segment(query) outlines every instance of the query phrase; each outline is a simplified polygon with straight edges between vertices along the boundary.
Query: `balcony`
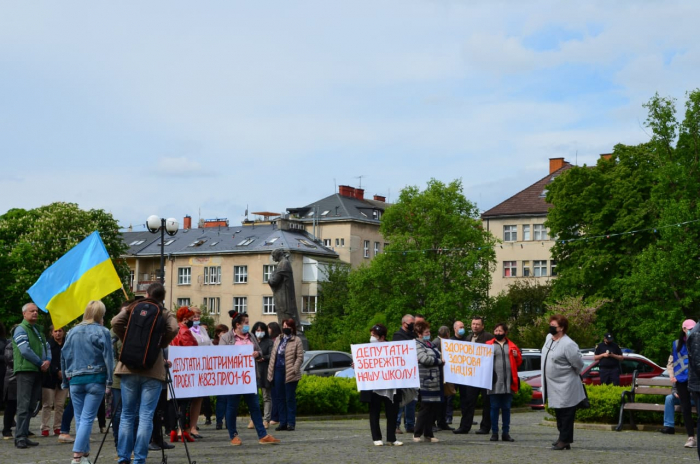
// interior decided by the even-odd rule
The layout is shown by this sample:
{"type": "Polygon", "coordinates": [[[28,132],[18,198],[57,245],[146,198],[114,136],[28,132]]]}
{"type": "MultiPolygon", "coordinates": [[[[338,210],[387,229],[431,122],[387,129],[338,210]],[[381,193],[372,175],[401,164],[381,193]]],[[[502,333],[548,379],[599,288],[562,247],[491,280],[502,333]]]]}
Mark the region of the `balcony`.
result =
{"type": "Polygon", "coordinates": [[[135,293],[145,293],[148,287],[149,286],[153,283],[159,282],[156,280],[150,280],[148,281],[139,281],[136,286],[135,293]]]}

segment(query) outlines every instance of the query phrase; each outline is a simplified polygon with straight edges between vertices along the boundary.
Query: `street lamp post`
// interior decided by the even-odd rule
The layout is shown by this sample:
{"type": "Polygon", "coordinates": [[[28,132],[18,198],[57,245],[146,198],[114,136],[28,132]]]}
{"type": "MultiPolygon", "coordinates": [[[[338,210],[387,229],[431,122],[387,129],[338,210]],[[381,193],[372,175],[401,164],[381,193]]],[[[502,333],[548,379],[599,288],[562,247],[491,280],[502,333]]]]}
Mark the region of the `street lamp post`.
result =
{"type": "Polygon", "coordinates": [[[160,270],[159,279],[162,284],[165,285],[164,276],[165,259],[164,254],[164,238],[166,231],[169,236],[174,236],[178,232],[179,224],[176,219],[172,218],[164,219],[166,218],[160,218],[156,215],[152,215],[148,217],[146,225],[150,233],[157,233],[159,230],[161,234],[160,261],[160,270]]]}

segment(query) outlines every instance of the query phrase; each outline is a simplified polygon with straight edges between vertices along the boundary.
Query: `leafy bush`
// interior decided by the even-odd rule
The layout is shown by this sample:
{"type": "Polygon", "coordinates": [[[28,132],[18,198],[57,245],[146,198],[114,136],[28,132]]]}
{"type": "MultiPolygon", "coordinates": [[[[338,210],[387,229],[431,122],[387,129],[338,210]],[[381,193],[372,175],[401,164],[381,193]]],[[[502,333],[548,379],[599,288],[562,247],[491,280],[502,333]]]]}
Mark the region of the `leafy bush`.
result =
{"type": "MultiPolygon", "coordinates": [[[[614,424],[618,424],[622,392],[626,390],[630,390],[630,387],[618,387],[610,385],[591,385],[586,387],[591,407],[588,409],[581,409],[576,412],[576,421],[614,424]]],[[[634,411],[633,414],[636,423],[663,423],[663,412],[634,411]]],[[[663,404],[665,399],[664,395],[635,395],[635,402],[663,404]]],[[[554,410],[547,406],[546,411],[554,417],[554,410]]],[[[625,413],[625,422],[629,424],[629,418],[628,413],[625,413]]]]}

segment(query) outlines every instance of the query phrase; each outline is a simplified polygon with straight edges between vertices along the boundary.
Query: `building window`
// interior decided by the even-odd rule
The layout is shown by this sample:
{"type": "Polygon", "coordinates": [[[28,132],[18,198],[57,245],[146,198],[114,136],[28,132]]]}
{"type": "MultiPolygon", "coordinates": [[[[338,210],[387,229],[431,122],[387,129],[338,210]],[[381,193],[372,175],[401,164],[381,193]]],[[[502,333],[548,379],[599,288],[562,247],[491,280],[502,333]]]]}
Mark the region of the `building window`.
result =
{"type": "Polygon", "coordinates": [[[516,277],[517,275],[517,261],[504,261],[503,265],[504,269],[504,277],[516,277]]]}
{"type": "Polygon", "coordinates": [[[183,268],[178,268],[178,285],[190,285],[191,283],[191,268],[189,267],[185,267],[183,268]]]}
{"type": "Polygon", "coordinates": [[[206,307],[209,314],[220,314],[220,298],[218,297],[213,297],[207,298],[205,297],[203,301],[203,302],[206,307]]]}
{"type": "Polygon", "coordinates": [[[531,270],[531,263],[529,260],[525,260],[523,261],[522,262],[522,276],[525,277],[529,277],[532,275],[531,270]]]}
{"type": "Polygon", "coordinates": [[[542,240],[540,241],[548,240],[548,235],[547,230],[543,224],[536,224],[533,226],[534,234],[534,240],[542,240]]]}
{"type": "Polygon", "coordinates": [[[344,247],[344,238],[337,238],[335,239],[336,247],[344,247]]]}
{"type": "Polygon", "coordinates": [[[204,285],[212,285],[221,284],[221,266],[211,266],[209,267],[204,267],[204,285]]]}
{"type": "Polygon", "coordinates": [[[276,265],[263,265],[263,283],[268,283],[272,275],[275,271],[276,269],[276,265]]]}
{"type": "Polygon", "coordinates": [[[517,241],[517,225],[507,225],[505,226],[504,227],[504,241],[508,242],[509,241],[517,241]]]}
{"type": "Polygon", "coordinates": [[[380,252],[380,243],[378,242],[374,242],[374,256],[376,257],[380,252]]]}
{"type": "Polygon", "coordinates": [[[302,313],[310,314],[317,312],[317,296],[302,296],[302,313]]]}
{"type": "Polygon", "coordinates": [[[370,256],[370,242],[369,240],[365,240],[364,242],[363,249],[363,254],[364,258],[369,258],[370,256]]]}
{"type": "Polygon", "coordinates": [[[329,248],[332,247],[332,240],[330,239],[324,239],[323,242],[324,246],[329,248]]]}
{"type": "Polygon", "coordinates": [[[529,224],[528,225],[524,225],[522,226],[523,230],[523,239],[524,241],[528,241],[531,240],[531,228],[529,224]]]}
{"type": "Polygon", "coordinates": [[[247,282],[248,275],[247,270],[247,266],[234,266],[234,284],[248,283],[247,282]]]}
{"type": "Polygon", "coordinates": [[[547,276],[547,268],[548,262],[545,260],[535,260],[534,263],[534,276],[537,277],[542,277],[547,276]]]}
{"type": "Polygon", "coordinates": [[[247,297],[234,297],[233,300],[233,308],[236,312],[241,313],[247,313],[247,297]]]}
{"type": "Polygon", "coordinates": [[[270,296],[264,296],[263,299],[263,314],[276,314],[274,299],[274,297],[270,296]]]}
{"type": "Polygon", "coordinates": [[[551,260],[550,263],[550,275],[553,276],[557,276],[556,268],[557,264],[558,263],[554,260],[551,260]]]}
{"type": "Polygon", "coordinates": [[[190,298],[177,298],[176,303],[178,308],[185,306],[190,306],[190,298]]]}

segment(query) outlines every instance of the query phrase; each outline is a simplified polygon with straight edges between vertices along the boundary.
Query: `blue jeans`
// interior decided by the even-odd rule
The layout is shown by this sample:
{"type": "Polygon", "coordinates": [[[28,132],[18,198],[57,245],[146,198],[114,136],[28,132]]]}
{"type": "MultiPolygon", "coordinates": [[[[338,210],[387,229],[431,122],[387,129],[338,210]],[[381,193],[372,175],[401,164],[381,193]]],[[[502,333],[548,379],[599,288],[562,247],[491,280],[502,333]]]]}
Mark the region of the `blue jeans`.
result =
{"type": "Polygon", "coordinates": [[[132,450],[134,454],[134,464],[144,464],[146,459],[153,426],[154,413],[160,396],[163,382],[153,378],[133,374],[121,375],[122,410],[117,449],[119,462],[130,462],[132,450]],[[135,441],[133,432],[136,418],[138,416],[138,427],[135,441]]]}
{"type": "Polygon", "coordinates": [[[405,427],[407,431],[410,429],[414,429],[415,425],[415,412],[416,408],[417,400],[415,400],[408,403],[402,408],[399,409],[397,417],[397,428],[400,428],[402,416],[404,416],[405,427]]]}
{"type": "Polygon", "coordinates": [[[502,434],[509,434],[511,412],[512,394],[493,394],[489,395],[490,403],[491,428],[492,434],[498,434],[498,427],[499,409],[502,417],[502,434]]]}
{"type": "Polygon", "coordinates": [[[74,415],[74,409],[72,400],[69,397],[68,403],[64,410],[62,418],[61,427],[61,434],[70,434],[70,424],[73,419],[74,415]]]}
{"type": "Polygon", "coordinates": [[[220,395],[215,398],[217,399],[216,404],[216,409],[215,413],[216,417],[216,424],[222,424],[225,416],[226,416],[228,396],[226,395],[220,395]]]}
{"type": "MultiPolygon", "coordinates": [[[[670,393],[665,399],[664,419],[664,427],[675,427],[675,411],[674,407],[680,405],[680,400],[670,393]]],[[[695,405],[695,401],[691,399],[691,405],[695,405]]]]}
{"type": "Polygon", "coordinates": [[[90,383],[86,384],[70,385],[70,394],[75,412],[76,428],[76,435],[73,447],[73,452],[78,453],[88,453],[90,450],[90,435],[92,431],[93,424],[100,406],[104,399],[106,385],[103,383],[90,383]]]}
{"type": "Polygon", "coordinates": [[[286,377],[285,366],[280,367],[276,367],[274,373],[274,383],[273,388],[275,392],[275,398],[277,402],[277,409],[279,416],[279,420],[280,426],[290,426],[295,427],[296,419],[296,390],[298,381],[290,382],[285,382],[286,377]]]}
{"type": "Polygon", "coordinates": [[[245,400],[251,415],[251,419],[254,424],[259,439],[260,439],[266,436],[267,432],[262,422],[262,418],[259,406],[259,401],[257,393],[249,393],[251,394],[227,395],[226,423],[229,434],[229,438],[232,439],[238,435],[236,424],[237,413],[239,404],[241,397],[245,400]]]}

